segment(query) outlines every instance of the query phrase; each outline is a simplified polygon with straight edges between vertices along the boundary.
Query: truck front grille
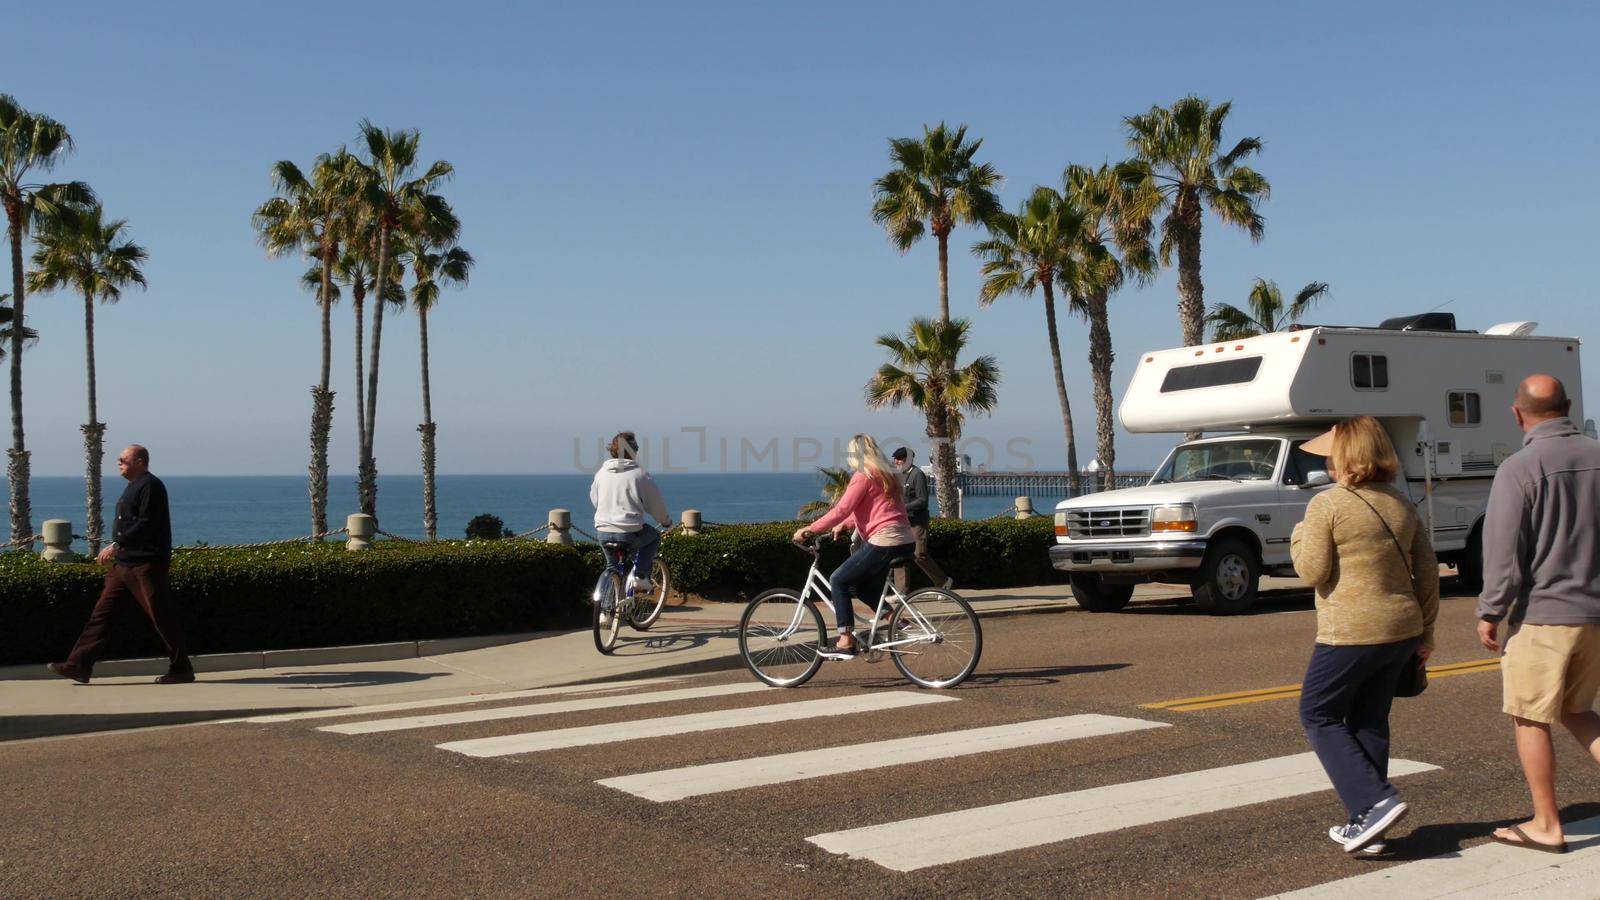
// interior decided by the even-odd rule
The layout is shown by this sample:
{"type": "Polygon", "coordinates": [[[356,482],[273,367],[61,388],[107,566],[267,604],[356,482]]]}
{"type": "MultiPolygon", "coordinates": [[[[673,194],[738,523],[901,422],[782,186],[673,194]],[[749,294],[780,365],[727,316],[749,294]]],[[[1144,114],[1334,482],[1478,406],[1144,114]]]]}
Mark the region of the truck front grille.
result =
{"type": "Polygon", "coordinates": [[[1072,540],[1093,539],[1147,537],[1150,533],[1150,507],[1134,508],[1108,508],[1067,511],[1067,537],[1072,540]]]}

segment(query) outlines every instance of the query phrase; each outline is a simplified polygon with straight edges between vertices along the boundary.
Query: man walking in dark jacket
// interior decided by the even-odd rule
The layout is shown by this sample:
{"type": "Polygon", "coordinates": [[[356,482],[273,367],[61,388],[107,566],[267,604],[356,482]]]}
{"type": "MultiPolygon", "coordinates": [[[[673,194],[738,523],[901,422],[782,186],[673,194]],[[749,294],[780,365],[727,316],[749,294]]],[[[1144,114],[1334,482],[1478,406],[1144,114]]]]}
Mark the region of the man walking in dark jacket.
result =
{"type": "Polygon", "coordinates": [[[195,678],[182,629],[169,589],[168,572],[172,548],[171,527],[166,486],[149,471],[149,453],[142,445],[132,445],[123,450],[116,461],[122,475],[129,483],[116,506],[114,542],[102,550],[97,561],[108,567],[101,595],[66,662],[48,664],[49,671],[82,684],[89,682],[95,662],[103,655],[108,640],[107,629],[117,608],[131,597],[141,608],[168,649],[169,671],[155,680],[159,684],[193,683],[195,678]]]}
{"type": "Polygon", "coordinates": [[[1495,842],[1558,854],[1567,850],[1555,792],[1555,755],[1550,726],[1559,722],[1596,761],[1600,761],[1600,715],[1593,708],[1600,685],[1600,443],[1583,436],[1569,418],[1571,403],[1561,382],[1547,375],[1533,375],[1520,384],[1513,412],[1525,436],[1524,447],[1500,466],[1495,477],[1483,526],[1484,586],[1477,609],[1480,641],[1491,651],[1501,650],[1499,623],[1510,623],[1502,661],[1503,711],[1513,718],[1518,755],[1532,796],[1534,818],[1493,832],[1495,842]]]}
{"type": "MultiPolygon", "coordinates": [[[[901,474],[905,506],[915,544],[915,560],[936,586],[949,589],[953,584],[929,553],[927,547],[927,536],[930,519],[929,506],[930,493],[927,475],[914,464],[914,454],[906,447],[900,447],[891,455],[901,474]]],[[[897,570],[896,576],[899,589],[904,593],[908,590],[910,568],[904,567],[897,570]]]]}

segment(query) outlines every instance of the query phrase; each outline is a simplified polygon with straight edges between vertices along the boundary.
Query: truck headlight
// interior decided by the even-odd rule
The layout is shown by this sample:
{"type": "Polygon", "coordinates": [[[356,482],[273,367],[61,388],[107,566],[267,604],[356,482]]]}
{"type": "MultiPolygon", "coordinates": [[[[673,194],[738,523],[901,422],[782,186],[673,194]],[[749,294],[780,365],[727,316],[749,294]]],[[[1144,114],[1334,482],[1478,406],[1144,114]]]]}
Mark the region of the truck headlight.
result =
{"type": "Polygon", "coordinates": [[[1064,512],[1057,512],[1054,517],[1054,532],[1057,537],[1065,537],[1068,535],[1067,514],[1064,512]]]}
{"type": "Polygon", "coordinates": [[[1151,520],[1151,533],[1195,532],[1197,528],[1197,517],[1194,505],[1186,503],[1154,507],[1152,511],[1151,520]]]}

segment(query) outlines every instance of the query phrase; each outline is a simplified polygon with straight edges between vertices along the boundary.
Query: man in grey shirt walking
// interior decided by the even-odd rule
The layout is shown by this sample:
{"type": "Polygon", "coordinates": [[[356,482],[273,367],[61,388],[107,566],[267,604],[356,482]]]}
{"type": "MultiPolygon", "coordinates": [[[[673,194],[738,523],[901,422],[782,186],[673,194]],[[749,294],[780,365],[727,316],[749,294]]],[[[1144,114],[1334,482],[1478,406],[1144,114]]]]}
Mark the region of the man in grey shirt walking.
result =
{"type": "MultiPolygon", "coordinates": [[[[929,504],[930,494],[928,476],[914,464],[914,454],[906,446],[894,450],[892,458],[901,475],[906,512],[915,542],[915,560],[936,587],[947,589],[953,587],[953,582],[930,555],[927,546],[927,536],[930,519],[929,504]]],[[[910,574],[909,567],[898,569],[896,576],[899,588],[903,592],[908,590],[910,574]]]]}
{"type": "Polygon", "coordinates": [[[1524,447],[1501,465],[1495,477],[1483,528],[1484,586],[1477,610],[1479,639],[1491,651],[1500,651],[1499,623],[1510,625],[1502,662],[1504,711],[1514,718],[1517,750],[1532,795],[1534,815],[1531,821],[1496,830],[1494,841],[1556,854],[1567,850],[1555,794],[1555,758],[1550,726],[1559,721],[1596,760],[1600,762],[1600,715],[1593,708],[1600,685],[1600,443],[1583,436],[1569,418],[1571,403],[1561,382],[1548,375],[1532,375],[1519,386],[1513,413],[1525,434],[1524,447]]]}

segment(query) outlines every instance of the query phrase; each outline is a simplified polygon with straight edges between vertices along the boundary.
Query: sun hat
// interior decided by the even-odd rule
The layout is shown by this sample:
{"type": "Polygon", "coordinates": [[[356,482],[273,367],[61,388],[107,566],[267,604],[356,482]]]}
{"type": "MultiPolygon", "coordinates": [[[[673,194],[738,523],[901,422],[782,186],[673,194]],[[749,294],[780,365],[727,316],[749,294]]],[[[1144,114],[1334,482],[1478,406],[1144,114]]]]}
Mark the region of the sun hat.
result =
{"type": "Polygon", "coordinates": [[[1305,453],[1326,457],[1331,456],[1333,447],[1335,430],[1331,429],[1304,443],[1300,448],[1305,453]]]}

